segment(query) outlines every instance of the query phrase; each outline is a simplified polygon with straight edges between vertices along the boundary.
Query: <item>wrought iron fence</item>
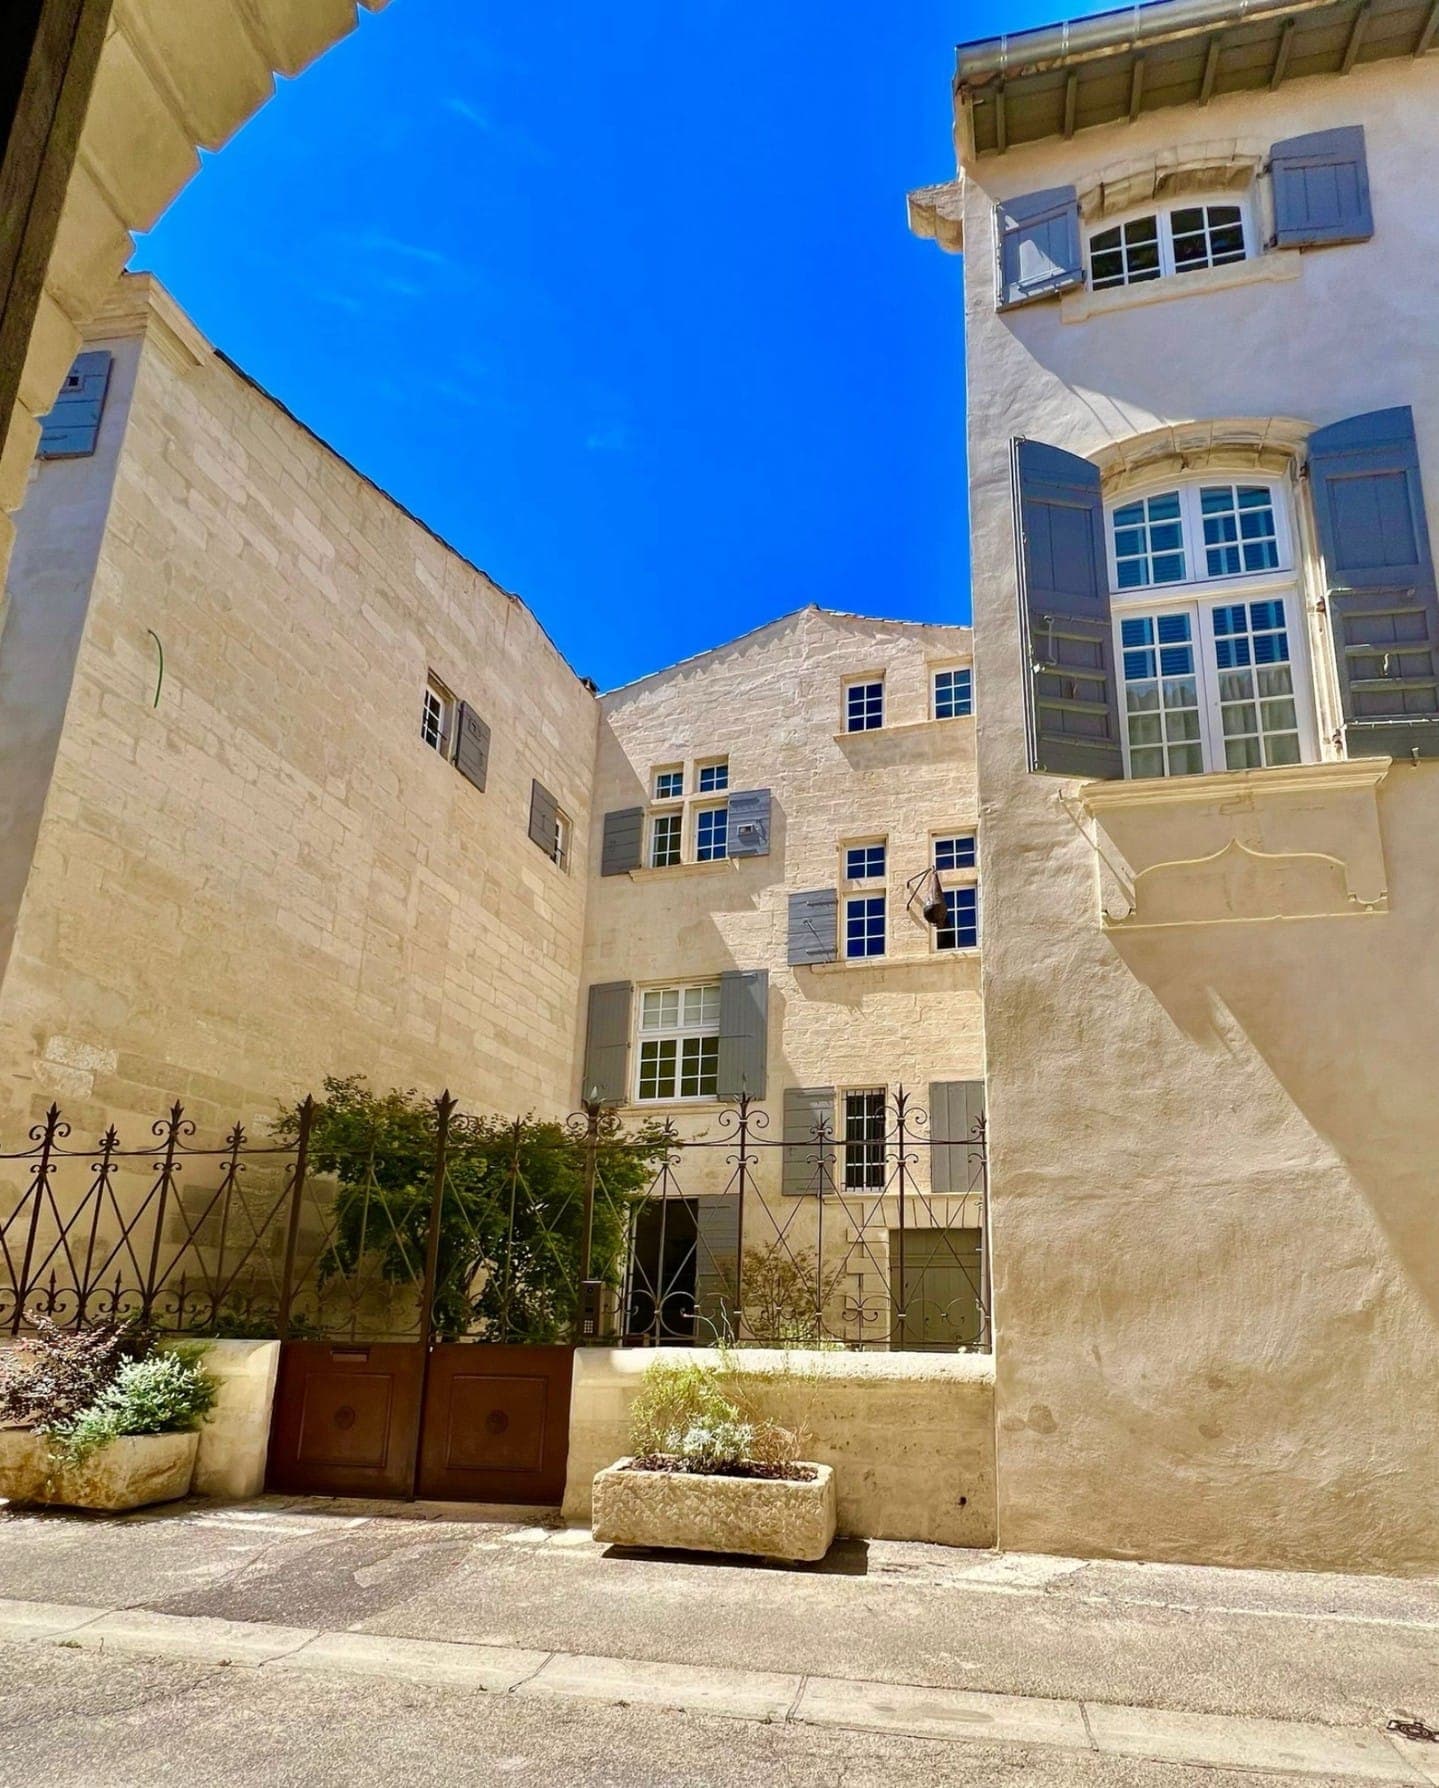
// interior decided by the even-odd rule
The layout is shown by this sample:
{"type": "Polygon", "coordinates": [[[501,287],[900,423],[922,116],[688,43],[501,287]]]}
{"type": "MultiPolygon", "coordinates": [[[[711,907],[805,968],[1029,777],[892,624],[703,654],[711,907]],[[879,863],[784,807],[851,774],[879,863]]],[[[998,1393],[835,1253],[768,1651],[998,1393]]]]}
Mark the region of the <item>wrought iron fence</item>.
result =
{"type": "Polygon", "coordinates": [[[0,1333],[20,1333],[42,1317],[65,1327],[129,1317],[166,1332],[345,1340],[590,1341],[610,1343],[967,1350],[990,1346],[987,1148],[983,1117],[963,1136],[934,1136],[927,1113],[901,1089],[839,1134],[821,1117],[800,1138],[772,1136],[768,1111],[745,1098],[681,1133],[674,1121],[628,1129],[592,1105],[560,1126],[462,1115],[448,1093],[424,1108],[412,1134],[335,1132],[323,1105],[307,1098],[285,1134],[254,1140],[240,1123],[206,1146],[177,1102],[141,1147],[125,1146],[113,1125],[89,1147],[54,1105],[18,1150],[0,1153],[0,1333]]]}

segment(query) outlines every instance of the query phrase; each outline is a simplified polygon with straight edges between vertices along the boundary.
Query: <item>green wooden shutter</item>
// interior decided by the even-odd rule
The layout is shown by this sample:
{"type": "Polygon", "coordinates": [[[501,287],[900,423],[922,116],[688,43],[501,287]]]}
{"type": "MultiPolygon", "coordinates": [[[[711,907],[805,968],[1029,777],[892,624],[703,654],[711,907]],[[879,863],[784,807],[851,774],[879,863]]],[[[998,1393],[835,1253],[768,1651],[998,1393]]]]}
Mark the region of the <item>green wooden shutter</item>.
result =
{"type": "Polygon", "coordinates": [[[1273,190],[1277,247],[1316,247],[1368,240],[1374,233],[1363,126],[1351,126],[1322,131],[1276,143],[1271,150],[1270,168],[1273,190]]]}
{"type": "Polygon", "coordinates": [[[696,1240],[695,1287],[696,1342],[703,1346],[738,1338],[739,1294],[740,1195],[736,1192],[700,1197],[696,1200],[697,1234],[696,1240]]]}
{"type": "Polygon", "coordinates": [[[813,1195],[833,1191],[835,1108],[835,1088],[829,1087],[785,1087],[783,1098],[783,1134],[781,1192],[787,1195],[813,1195]]]}
{"type": "Polygon", "coordinates": [[[720,1099],[738,1099],[743,1093],[761,1101],[766,1095],[768,1008],[768,972],[762,971],[725,971],[720,978],[720,1025],[717,1088],[720,1099]]]}
{"type": "Polygon", "coordinates": [[[604,817],[601,862],[601,876],[624,874],[639,867],[642,859],[644,810],[641,806],[606,813],[604,817]]]}
{"type": "Polygon", "coordinates": [[[83,457],[94,455],[114,358],[107,350],[90,350],[80,354],[74,362],[53,408],[41,421],[39,457],[46,459],[83,457]]]}
{"type": "Polygon", "coordinates": [[[1065,186],[1000,201],[994,212],[999,272],[999,306],[1005,309],[1053,297],[1084,284],[1084,271],[1077,192],[1073,186],[1065,186]]]}
{"type": "Polygon", "coordinates": [[[937,1195],[962,1195],[982,1188],[982,1159],[978,1149],[980,1123],[985,1113],[984,1081],[932,1082],[929,1087],[929,1127],[932,1192],[937,1195]]]}
{"type": "Polygon", "coordinates": [[[1439,606],[1412,412],[1407,406],[1356,416],[1317,431],[1309,439],[1310,484],[1328,591],[1327,602],[1344,718],[1344,738],[1348,756],[1439,757],[1439,606]]]}
{"type": "Polygon", "coordinates": [[[582,1098],[608,1104],[628,1104],[630,1095],[628,1069],[633,997],[633,985],[628,981],[594,985],[589,990],[582,1098]]]}
{"type": "Polygon", "coordinates": [[[528,831],[528,837],[553,858],[558,848],[558,804],[555,796],[536,779],[532,783],[532,793],[528,831]]]}
{"type": "Polygon", "coordinates": [[[1031,770],[1070,777],[1110,779],[1124,776],[1100,474],[1095,466],[1073,454],[1039,442],[1019,438],[1012,444],[1024,652],[1029,669],[1027,714],[1031,770]]]}
{"type": "Polygon", "coordinates": [[[788,904],[788,963],[794,965],[834,962],[837,958],[838,896],[836,889],[821,889],[790,894],[788,904]]]}
{"type": "Polygon", "coordinates": [[[728,840],[728,854],[732,859],[768,855],[770,850],[771,793],[768,788],[731,793],[729,797],[728,840]]]}
{"type": "Polygon", "coordinates": [[[486,789],[491,735],[489,726],[468,704],[461,702],[458,709],[454,757],[455,766],[480,792],[486,789]]]}

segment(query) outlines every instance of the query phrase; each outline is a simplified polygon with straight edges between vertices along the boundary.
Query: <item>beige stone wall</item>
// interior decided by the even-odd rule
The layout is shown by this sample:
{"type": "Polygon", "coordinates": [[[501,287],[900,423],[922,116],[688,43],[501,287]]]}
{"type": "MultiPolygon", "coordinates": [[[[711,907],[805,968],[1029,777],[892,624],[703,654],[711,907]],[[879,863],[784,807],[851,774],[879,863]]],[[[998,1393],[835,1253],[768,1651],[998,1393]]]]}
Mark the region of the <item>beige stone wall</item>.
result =
{"type": "MultiPolygon", "coordinates": [[[[1008,444],[1017,432],[1093,457],[1153,427],[1196,419],[1290,417],[1312,426],[1388,405],[1414,405],[1432,532],[1439,539],[1439,323],[1431,271],[1439,246],[1439,216],[1414,201],[1433,159],[1439,65],[1395,62],[1184,109],[983,160],[969,169],[965,213],[970,458],[986,919],[984,985],[988,1040],[1002,1545],[1026,1549],[1332,1568],[1389,1569],[1439,1564],[1439,1255],[1433,1245],[1439,1134],[1439,959],[1433,944],[1439,859],[1439,765],[1396,765],[1368,799],[1368,819],[1340,814],[1318,776],[1297,797],[1296,824],[1341,831],[1341,856],[1369,858],[1376,825],[1387,888],[1387,913],[1126,932],[1101,927],[1099,842],[1069,784],[1027,773],[1008,444]],[[1359,123],[1367,133],[1376,233],[1371,242],[1297,256],[1286,277],[1080,318],[1054,303],[995,314],[990,209],[995,197],[1088,180],[1103,168],[1359,123]]],[[[1261,797],[1230,789],[1225,812],[1235,835],[1259,823],[1261,797]]]]}
{"type": "MultiPolygon", "coordinates": [[[[597,705],[522,604],[442,545],[216,355],[146,281],[131,281],[92,337],[125,355],[147,328],[57,757],[0,1001],[0,1114],[9,1129],[57,1095],[75,1117],[150,1115],[178,1094],[202,1124],[267,1114],[329,1073],[363,1072],[379,1085],[450,1086],[471,1108],[567,1110],[571,1094],[597,705]],[[420,702],[429,670],[476,707],[493,729],[488,788],[482,794],[419,739],[420,702]],[[527,838],[532,778],[539,777],[575,822],[576,849],[565,871],[527,838]],[[157,705],[154,632],[165,649],[165,680],[157,705]]],[[[94,461],[41,464],[21,524],[21,555],[65,513],[65,490],[103,476],[94,461]]],[[[60,657],[74,650],[74,614],[55,613],[53,646],[60,657]]],[[[119,381],[105,423],[113,438],[128,395],[119,381]]],[[[30,748],[6,724],[0,756],[30,748]]]]}
{"type": "Polygon", "coordinates": [[[858,1354],[748,1350],[728,1355],[688,1349],[631,1350],[581,1349],[575,1354],[565,1518],[588,1522],[594,1475],[629,1452],[628,1412],[651,1360],[708,1361],[753,1377],[769,1418],[806,1434],[805,1458],[834,1468],[840,1533],[856,1537],[921,1540],[961,1546],[991,1546],[995,1541],[994,1486],[993,1362],[984,1355],[858,1354]]]}

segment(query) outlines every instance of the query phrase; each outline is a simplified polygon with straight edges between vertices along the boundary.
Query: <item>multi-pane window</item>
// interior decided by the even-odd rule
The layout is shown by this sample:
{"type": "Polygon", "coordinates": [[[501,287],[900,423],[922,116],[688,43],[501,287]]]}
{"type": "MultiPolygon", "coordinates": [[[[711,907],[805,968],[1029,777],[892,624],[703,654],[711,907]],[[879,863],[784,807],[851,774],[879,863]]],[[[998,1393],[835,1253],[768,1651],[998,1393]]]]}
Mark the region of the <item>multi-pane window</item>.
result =
{"type": "Polygon", "coordinates": [[[936,927],[934,941],[936,950],[960,950],[976,948],[978,944],[978,887],[971,885],[943,891],[946,918],[936,927]]]}
{"type": "Polygon", "coordinates": [[[1179,492],[1171,491],[1117,506],[1113,513],[1113,539],[1117,589],[1123,590],[1184,581],[1186,577],[1183,525],[1179,492]]]}
{"type": "Polygon", "coordinates": [[[886,1094],[883,1088],[851,1091],[844,1093],[844,1144],[843,1163],[844,1185],[847,1190],[883,1190],[886,1178],[886,1094]]]}
{"type": "Polygon", "coordinates": [[[882,880],[886,872],[886,847],[883,841],[845,847],[845,879],[852,882],[882,880]]]}
{"type": "Polygon", "coordinates": [[[1280,564],[1277,525],[1272,491],[1267,486],[1227,485],[1203,487],[1200,492],[1206,571],[1211,578],[1277,569],[1280,564]]]}
{"type": "Polygon", "coordinates": [[[727,805],[699,810],[696,816],[696,859],[701,862],[721,860],[727,857],[727,838],[728,810],[727,805]]]}
{"type": "Polygon", "coordinates": [[[452,735],[453,697],[432,677],[424,690],[422,701],[421,736],[426,745],[447,756],[452,735]]]}
{"type": "Polygon", "coordinates": [[[698,793],[705,794],[721,792],[729,787],[729,768],[727,760],[720,760],[712,763],[701,765],[698,769],[698,793]]]}
{"type": "Polygon", "coordinates": [[[684,776],[682,767],[672,767],[656,770],[654,780],[654,799],[659,800],[670,800],[682,797],[684,776]]]}
{"type": "Polygon", "coordinates": [[[882,680],[867,680],[848,684],[845,689],[845,731],[854,732],[878,729],[883,725],[884,688],[882,680]]]}
{"type": "Polygon", "coordinates": [[[886,941],[886,896],[881,894],[851,897],[845,903],[845,955],[849,960],[884,956],[886,941]]]}
{"type": "Polygon", "coordinates": [[[972,671],[968,668],[936,670],[933,679],[934,718],[941,720],[972,715],[973,709],[972,671]]]}
{"type": "Polygon", "coordinates": [[[1117,593],[1185,582],[1258,575],[1287,568],[1288,544],[1281,505],[1272,483],[1202,482],[1120,502],[1110,512],[1109,538],[1114,589],[1117,593]]]}
{"type": "Polygon", "coordinates": [[[678,812],[655,815],[651,821],[650,846],[650,866],[656,868],[676,866],[681,862],[683,815],[678,812]]]}
{"type": "Polygon", "coordinates": [[[1199,684],[1193,638],[1193,618],[1188,611],[1123,618],[1120,623],[1127,728],[1132,776],[1145,777],[1196,773],[1204,769],[1199,684]]]}
{"type": "Polygon", "coordinates": [[[1239,203],[1190,204],[1130,219],[1094,232],[1089,239],[1091,288],[1096,291],[1150,282],[1175,274],[1244,261],[1250,252],[1245,210],[1239,203]]]}
{"type": "Polygon", "coordinates": [[[973,833],[935,837],[933,844],[934,867],[940,871],[975,868],[976,864],[976,840],[973,833]]]}
{"type": "Polygon", "coordinates": [[[637,1096],[639,1102],[709,1099],[716,1098],[719,1042],[720,992],[717,984],[705,983],[643,990],[640,1001],[637,1096]]]}
{"type": "Polygon", "coordinates": [[[1216,606],[1212,611],[1219,708],[1226,768],[1234,769],[1300,762],[1301,754],[1294,681],[1284,603],[1277,599],[1216,606]]]}
{"type": "Polygon", "coordinates": [[[555,817],[554,845],[551,854],[552,860],[562,868],[568,868],[571,836],[571,824],[569,819],[564,813],[557,810],[555,817]]]}

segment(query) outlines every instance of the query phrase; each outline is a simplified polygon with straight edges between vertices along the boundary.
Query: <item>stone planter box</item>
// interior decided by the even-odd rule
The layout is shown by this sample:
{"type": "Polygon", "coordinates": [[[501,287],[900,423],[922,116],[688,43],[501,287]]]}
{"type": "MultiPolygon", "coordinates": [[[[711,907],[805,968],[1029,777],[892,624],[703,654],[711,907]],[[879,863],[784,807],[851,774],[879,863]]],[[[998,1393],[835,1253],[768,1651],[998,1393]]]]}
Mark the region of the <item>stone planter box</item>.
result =
{"type": "Polygon", "coordinates": [[[44,1438],[27,1429],[0,1429],[0,1495],[13,1501],[115,1512],[182,1498],[190,1491],[199,1439],[197,1432],[116,1438],[78,1465],[59,1465],[51,1458],[44,1438]]]}
{"type": "Polygon", "coordinates": [[[787,1561],[813,1561],[822,1558],[835,1538],[836,1494],[832,1467],[814,1464],[814,1481],[755,1479],[731,1476],[631,1470],[627,1459],[599,1472],[594,1479],[592,1529],[595,1540],[628,1547],[673,1549],[751,1555],[787,1561]]]}

